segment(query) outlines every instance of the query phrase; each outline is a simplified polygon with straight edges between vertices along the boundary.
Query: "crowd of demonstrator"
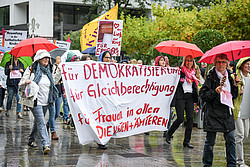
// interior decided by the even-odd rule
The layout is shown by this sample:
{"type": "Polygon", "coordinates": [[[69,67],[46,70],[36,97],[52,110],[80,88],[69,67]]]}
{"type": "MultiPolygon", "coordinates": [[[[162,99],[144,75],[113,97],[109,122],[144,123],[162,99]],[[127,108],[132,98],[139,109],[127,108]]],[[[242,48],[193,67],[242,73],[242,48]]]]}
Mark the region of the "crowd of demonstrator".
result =
{"type": "MultiPolygon", "coordinates": [[[[249,119],[243,119],[239,117],[241,110],[241,103],[246,77],[250,77],[250,57],[243,58],[239,60],[236,66],[236,74],[234,74],[227,68],[230,63],[226,55],[218,54],[214,61],[214,65],[205,76],[206,68],[206,64],[202,64],[201,70],[191,55],[185,57],[180,67],[181,71],[180,78],[174,98],[170,106],[170,116],[168,126],[168,130],[164,132],[163,136],[166,137],[166,141],[169,145],[174,133],[184,121],[184,112],[186,112],[186,128],[183,142],[183,146],[191,149],[195,147],[190,144],[193,125],[193,121],[194,103],[202,102],[205,113],[204,128],[206,135],[203,154],[203,162],[204,166],[212,166],[213,160],[213,148],[215,144],[216,132],[223,132],[226,143],[226,158],[228,166],[248,166],[244,164],[243,142],[248,137],[249,129],[249,119]],[[220,97],[222,92],[228,92],[232,94],[231,102],[235,104],[232,111],[230,104],[222,103],[220,97]],[[176,111],[177,119],[171,124],[171,119],[174,114],[174,108],[176,111]]],[[[68,105],[59,67],[58,66],[61,61],[60,55],[57,57],[55,63],[51,65],[51,55],[45,50],[39,50],[34,57],[34,60],[31,66],[25,69],[22,63],[15,57],[5,65],[5,73],[7,77],[7,104],[5,113],[8,118],[14,96],[16,97],[17,105],[16,110],[17,114],[17,118],[22,119],[22,105],[24,110],[31,110],[34,117],[34,124],[29,138],[28,145],[32,148],[37,149],[38,147],[35,141],[37,134],[39,134],[43,149],[43,153],[47,154],[50,150],[50,137],[50,133],[52,140],[58,140],[59,138],[56,133],[55,128],[55,120],[61,115],[63,122],[64,123],[74,127],[73,119],[70,116],[70,109],[68,105]],[[11,78],[11,73],[14,71],[21,73],[22,78],[11,78]],[[24,91],[28,84],[33,90],[27,98],[24,91]],[[47,122],[45,120],[46,111],[49,110],[49,118],[47,122]]],[[[93,60],[90,55],[78,56],[72,51],[68,52],[66,62],[81,61],[93,60]]],[[[169,67],[169,58],[162,56],[155,57],[155,66],[169,67]]],[[[116,62],[112,57],[111,52],[105,51],[100,54],[99,59],[100,62],[116,62]]],[[[142,60],[131,59],[125,59],[118,62],[122,64],[136,64],[143,65],[142,60]]],[[[0,109],[3,110],[3,103],[5,90],[2,86],[2,82],[0,82],[0,109]]],[[[98,144],[98,148],[103,149],[108,149],[105,145],[98,144]]],[[[144,134],[149,135],[149,133],[144,134]]]]}

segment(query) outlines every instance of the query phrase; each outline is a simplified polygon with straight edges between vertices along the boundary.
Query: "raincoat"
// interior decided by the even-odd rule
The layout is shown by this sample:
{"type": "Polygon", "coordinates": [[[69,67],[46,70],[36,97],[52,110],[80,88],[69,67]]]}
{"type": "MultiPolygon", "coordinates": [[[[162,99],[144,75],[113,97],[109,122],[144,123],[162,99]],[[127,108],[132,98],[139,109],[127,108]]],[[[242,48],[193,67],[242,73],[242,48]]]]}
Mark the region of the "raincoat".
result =
{"type": "MultiPolygon", "coordinates": [[[[211,69],[204,84],[200,90],[200,97],[204,103],[205,101],[206,103],[206,109],[204,109],[204,131],[207,132],[229,132],[235,130],[235,127],[233,114],[231,115],[229,111],[229,107],[228,106],[221,103],[220,98],[220,94],[218,94],[215,90],[220,84],[220,80],[217,75],[215,70],[215,66],[213,69],[211,69]]],[[[229,70],[227,70],[228,74],[228,78],[231,86],[231,93],[234,99],[237,97],[238,93],[238,88],[234,86],[234,81],[230,74],[229,70]]]]}

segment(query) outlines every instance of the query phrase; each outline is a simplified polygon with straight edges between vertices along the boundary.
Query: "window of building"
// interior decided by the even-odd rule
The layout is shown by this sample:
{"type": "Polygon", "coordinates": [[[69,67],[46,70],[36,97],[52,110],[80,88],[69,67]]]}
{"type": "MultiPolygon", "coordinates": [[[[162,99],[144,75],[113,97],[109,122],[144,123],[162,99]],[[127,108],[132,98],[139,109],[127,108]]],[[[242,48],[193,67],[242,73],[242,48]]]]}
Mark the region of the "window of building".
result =
{"type": "Polygon", "coordinates": [[[89,8],[91,7],[85,6],[67,5],[59,4],[55,4],[54,7],[54,23],[59,25],[62,20],[64,24],[66,24],[83,25],[90,21],[89,18],[89,8]]]}
{"type": "Polygon", "coordinates": [[[10,15],[9,16],[10,11],[10,7],[8,6],[4,7],[0,7],[0,26],[4,26],[9,25],[10,21],[9,19],[10,15]]]}
{"type": "MultiPolygon", "coordinates": [[[[67,33],[70,31],[75,31],[79,30],[86,24],[91,21],[89,11],[90,7],[88,6],[73,5],[59,4],[54,4],[54,38],[60,39],[61,29],[61,20],[63,23],[63,33],[67,33]]],[[[96,15],[96,10],[95,13],[96,15]]]]}

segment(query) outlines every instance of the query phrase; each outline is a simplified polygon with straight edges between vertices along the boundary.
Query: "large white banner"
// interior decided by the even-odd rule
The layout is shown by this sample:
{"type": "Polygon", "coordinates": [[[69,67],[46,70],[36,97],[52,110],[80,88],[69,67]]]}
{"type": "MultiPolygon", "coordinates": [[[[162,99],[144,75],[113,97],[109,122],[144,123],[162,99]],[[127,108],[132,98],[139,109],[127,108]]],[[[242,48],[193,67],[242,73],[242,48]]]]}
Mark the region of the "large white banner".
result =
{"type": "Polygon", "coordinates": [[[162,131],[167,130],[167,126],[170,110],[170,104],[174,95],[180,76],[180,71],[176,68],[166,68],[158,66],[144,66],[108,63],[89,61],[83,62],[73,62],[61,63],[60,67],[67,98],[77,131],[80,143],[84,145],[94,141],[101,144],[105,144],[109,141],[111,137],[119,138],[141,133],[155,130],[162,131]]]}

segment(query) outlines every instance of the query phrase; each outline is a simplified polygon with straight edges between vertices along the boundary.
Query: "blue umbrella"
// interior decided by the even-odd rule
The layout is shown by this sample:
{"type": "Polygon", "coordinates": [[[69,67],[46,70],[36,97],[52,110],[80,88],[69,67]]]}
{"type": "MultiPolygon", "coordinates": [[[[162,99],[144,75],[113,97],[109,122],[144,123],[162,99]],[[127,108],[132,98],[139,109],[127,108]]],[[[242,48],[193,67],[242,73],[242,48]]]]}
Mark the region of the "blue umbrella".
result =
{"type": "Polygon", "coordinates": [[[81,52],[84,54],[86,54],[95,55],[96,51],[96,47],[94,46],[95,47],[90,47],[86,49],[83,51],[81,52]]]}
{"type": "Polygon", "coordinates": [[[4,47],[0,46],[0,51],[4,53],[7,51],[11,50],[11,48],[4,47]]]}

